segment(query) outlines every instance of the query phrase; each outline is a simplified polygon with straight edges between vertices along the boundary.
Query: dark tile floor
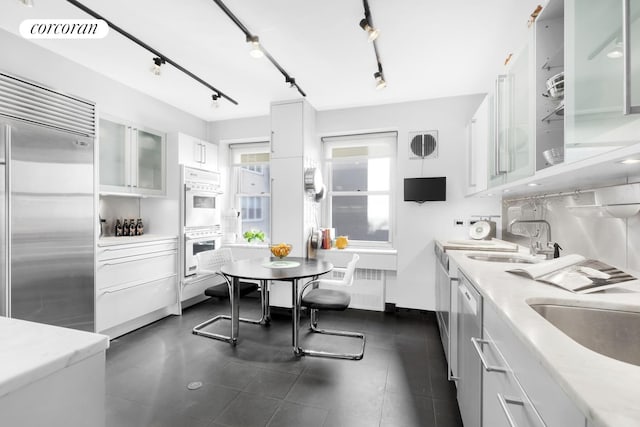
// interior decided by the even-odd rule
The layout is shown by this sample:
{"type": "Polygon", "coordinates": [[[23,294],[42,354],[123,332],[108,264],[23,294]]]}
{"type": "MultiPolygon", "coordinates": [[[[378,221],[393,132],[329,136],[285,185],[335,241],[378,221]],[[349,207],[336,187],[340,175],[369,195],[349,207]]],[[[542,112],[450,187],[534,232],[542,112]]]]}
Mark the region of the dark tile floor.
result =
{"type": "MultiPolygon", "coordinates": [[[[290,316],[275,312],[270,327],[241,324],[239,343],[235,346],[191,334],[191,327],[214,315],[228,311],[228,301],[209,300],[187,309],[182,316],[171,316],[112,341],[107,354],[107,427],[179,427],[250,427],[379,426],[392,427],[430,426],[445,427],[462,426],[455,396],[455,388],[446,379],[446,365],[434,314],[409,311],[385,313],[354,310],[338,313],[320,313],[320,326],[365,332],[367,336],[365,355],[361,362],[308,357],[296,358],[292,353],[290,316]],[[186,385],[195,381],[202,382],[202,388],[190,391],[186,385]]],[[[319,347],[324,350],[357,351],[359,341],[347,338],[307,335],[301,330],[303,347],[319,347]]],[[[242,316],[259,317],[259,300],[244,297],[241,304],[242,316]]],[[[227,333],[228,322],[211,329],[227,333]]]]}

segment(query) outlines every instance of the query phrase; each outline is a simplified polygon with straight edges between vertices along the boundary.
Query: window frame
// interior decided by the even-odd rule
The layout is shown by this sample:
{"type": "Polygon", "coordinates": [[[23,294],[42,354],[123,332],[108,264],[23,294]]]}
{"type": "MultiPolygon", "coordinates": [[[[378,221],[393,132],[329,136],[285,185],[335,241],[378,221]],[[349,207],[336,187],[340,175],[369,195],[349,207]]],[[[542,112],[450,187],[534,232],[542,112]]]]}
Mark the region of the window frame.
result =
{"type": "Polygon", "coordinates": [[[269,141],[261,141],[242,143],[235,143],[229,144],[229,164],[230,186],[234,209],[241,213],[241,219],[244,224],[256,223],[264,221],[264,209],[261,209],[261,214],[260,218],[254,218],[246,219],[242,218],[242,198],[248,199],[254,202],[261,199],[268,198],[269,214],[268,230],[260,230],[265,232],[265,241],[269,241],[271,236],[272,222],[270,209],[271,203],[271,182],[267,187],[268,191],[257,193],[246,193],[240,192],[240,177],[239,173],[241,169],[252,174],[265,176],[264,166],[271,167],[270,157],[271,153],[269,141]],[[260,162],[260,161],[244,163],[239,163],[234,161],[235,155],[242,152],[268,154],[269,161],[260,162]]]}
{"type": "Polygon", "coordinates": [[[323,211],[323,222],[332,228],[333,208],[331,199],[335,196],[364,196],[387,195],[389,199],[389,234],[388,241],[354,240],[350,238],[349,245],[356,247],[387,248],[394,248],[395,225],[396,177],[398,131],[376,131],[374,132],[360,132],[352,134],[344,134],[321,137],[324,163],[323,172],[326,177],[326,183],[327,193],[325,207],[323,211]],[[378,190],[368,191],[351,190],[347,191],[334,191],[332,179],[332,165],[337,162],[351,162],[359,160],[368,160],[374,158],[389,158],[389,191],[378,190]],[[380,138],[394,138],[388,142],[389,152],[388,156],[352,156],[336,160],[331,157],[332,148],[341,146],[345,147],[352,146],[380,144],[380,138]],[[377,143],[371,140],[378,139],[377,143]],[[367,139],[371,141],[366,143],[367,139]]]}

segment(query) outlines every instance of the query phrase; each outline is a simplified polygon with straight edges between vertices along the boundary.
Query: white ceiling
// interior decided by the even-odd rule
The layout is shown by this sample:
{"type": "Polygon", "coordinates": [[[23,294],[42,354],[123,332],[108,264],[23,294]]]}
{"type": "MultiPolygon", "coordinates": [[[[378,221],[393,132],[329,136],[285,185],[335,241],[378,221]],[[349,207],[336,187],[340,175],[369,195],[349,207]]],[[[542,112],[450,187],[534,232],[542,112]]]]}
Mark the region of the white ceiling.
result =
{"type": "MultiPolygon", "coordinates": [[[[489,91],[508,53],[517,51],[526,41],[528,17],[540,0],[401,0],[397,1],[369,0],[373,22],[381,31],[377,42],[388,87],[383,90],[375,90],[373,74],[377,69],[373,48],[358,23],[364,16],[362,0],[223,0],[227,6],[253,34],[258,35],[262,44],[307,93],[307,100],[318,110],[382,104],[485,92],[489,91]]],[[[266,58],[254,59],[249,56],[245,36],[211,0],[170,1],[166,0],[80,0],[87,6],[189,70],[239,102],[237,106],[222,100],[218,109],[211,108],[211,91],[169,65],[162,66],[162,76],[156,77],[150,73],[153,55],[112,30],[104,40],[39,40],[34,42],[61,55],[196,116],[208,121],[268,114],[271,101],[296,98],[301,95],[284,83],[284,78],[266,58]]],[[[86,14],[64,0],[34,0],[34,7],[26,8],[17,0],[1,0],[0,27],[17,34],[21,20],[37,18],[89,18],[86,14]]]]}

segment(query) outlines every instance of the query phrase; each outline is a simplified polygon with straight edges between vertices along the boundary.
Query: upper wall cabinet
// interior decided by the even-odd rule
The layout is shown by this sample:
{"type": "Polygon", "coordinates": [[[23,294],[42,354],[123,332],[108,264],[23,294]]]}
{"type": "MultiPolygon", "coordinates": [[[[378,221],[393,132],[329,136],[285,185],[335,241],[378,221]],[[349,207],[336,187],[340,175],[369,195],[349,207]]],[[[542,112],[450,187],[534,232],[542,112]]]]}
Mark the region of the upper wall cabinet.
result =
{"type": "Polygon", "coordinates": [[[179,163],[191,167],[213,171],[218,171],[218,145],[181,133],[170,134],[170,139],[171,143],[177,143],[179,152],[179,163]]]}
{"type": "Polygon", "coordinates": [[[137,126],[105,119],[100,119],[99,157],[100,169],[100,193],[145,196],[165,196],[165,170],[166,144],[164,134],[159,132],[137,126]]]}
{"type": "Polygon", "coordinates": [[[565,0],[566,30],[566,69],[567,73],[566,92],[566,161],[573,161],[640,142],[640,2],[636,0],[601,0],[596,2],[577,0],[565,0]]]}
{"type": "Polygon", "coordinates": [[[535,130],[533,124],[532,94],[530,89],[534,79],[531,70],[533,60],[531,43],[529,41],[519,52],[510,59],[506,73],[497,77],[494,96],[494,134],[489,144],[489,186],[502,185],[534,174],[535,167],[535,130]]]}

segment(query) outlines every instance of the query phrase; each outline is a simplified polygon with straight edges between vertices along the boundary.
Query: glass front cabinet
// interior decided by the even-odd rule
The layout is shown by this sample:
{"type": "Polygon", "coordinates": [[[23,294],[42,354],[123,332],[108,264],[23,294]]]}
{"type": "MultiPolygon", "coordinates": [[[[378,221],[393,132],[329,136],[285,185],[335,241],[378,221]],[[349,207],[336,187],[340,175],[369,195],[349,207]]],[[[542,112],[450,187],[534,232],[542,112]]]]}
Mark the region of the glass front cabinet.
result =
{"type": "Polygon", "coordinates": [[[99,155],[100,171],[100,192],[106,194],[147,195],[162,196],[166,194],[165,185],[166,141],[163,133],[144,128],[105,119],[100,119],[99,155]]]}
{"type": "Polygon", "coordinates": [[[589,2],[578,0],[565,0],[566,33],[566,65],[565,118],[566,122],[565,135],[566,161],[574,161],[640,142],[640,0],[601,0],[597,2],[589,2]]]}

